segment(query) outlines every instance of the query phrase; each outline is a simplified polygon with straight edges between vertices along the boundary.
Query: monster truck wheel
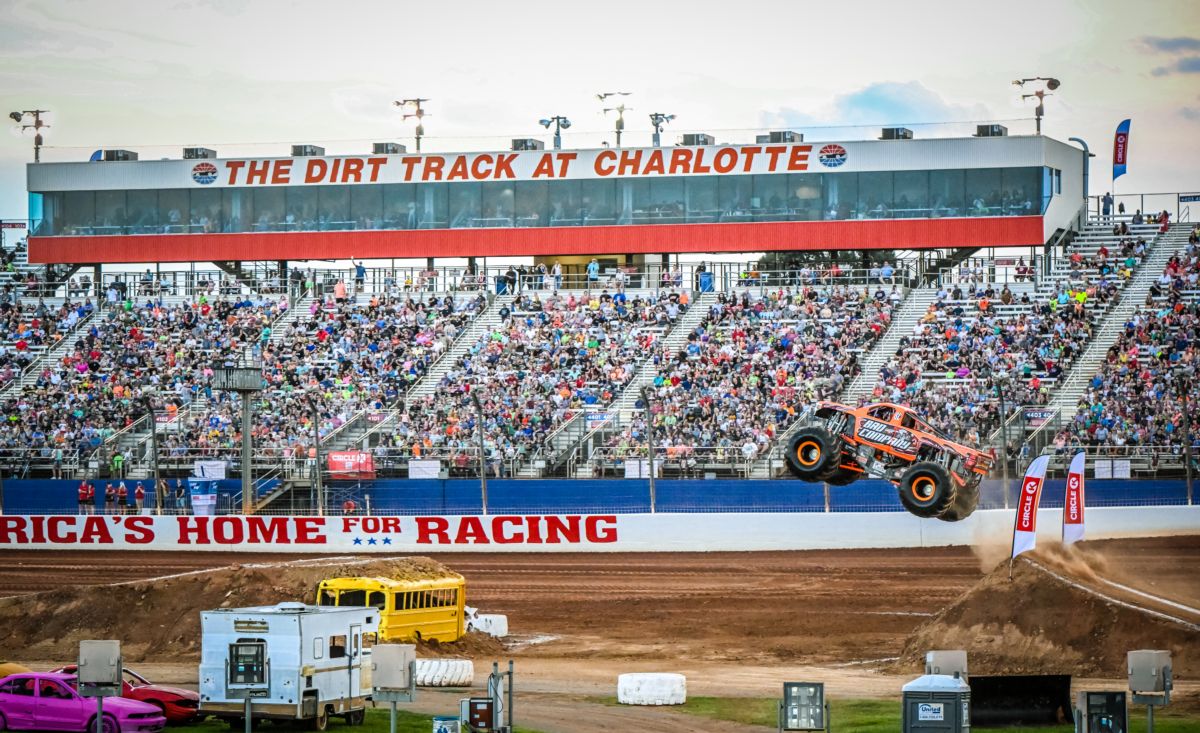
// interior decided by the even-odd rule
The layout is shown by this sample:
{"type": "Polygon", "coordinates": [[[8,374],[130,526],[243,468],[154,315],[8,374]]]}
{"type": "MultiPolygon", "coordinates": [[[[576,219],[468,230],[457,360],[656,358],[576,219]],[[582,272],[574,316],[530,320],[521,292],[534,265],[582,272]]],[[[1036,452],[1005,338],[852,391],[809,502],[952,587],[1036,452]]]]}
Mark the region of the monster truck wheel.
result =
{"type": "Polygon", "coordinates": [[[979,485],[977,480],[971,482],[957,490],[954,501],[947,510],[938,516],[940,520],[951,522],[960,521],[971,515],[977,507],[979,498],[979,485]]]}
{"type": "Polygon", "coordinates": [[[836,468],[832,474],[825,478],[825,482],[833,486],[843,486],[851,484],[859,478],[862,474],[858,472],[842,468],[836,468]]]}
{"type": "Polygon", "coordinates": [[[919,517],[928,518],[939,516],[953,504],[957,493],[948,470],[935,463],[923,461],[914,464],[902,475],[898,490],[900,500],[906,510],[919,517]]]}
{"type": "Polygon", "coordinates": [[[825,475],[840,466],[840,440],[836,439],[825,428],[813,426],[800,429],[790,441],[786,456],[788,467],[795,476],[806,481],[813,482],[822,480],[825,475]]]}

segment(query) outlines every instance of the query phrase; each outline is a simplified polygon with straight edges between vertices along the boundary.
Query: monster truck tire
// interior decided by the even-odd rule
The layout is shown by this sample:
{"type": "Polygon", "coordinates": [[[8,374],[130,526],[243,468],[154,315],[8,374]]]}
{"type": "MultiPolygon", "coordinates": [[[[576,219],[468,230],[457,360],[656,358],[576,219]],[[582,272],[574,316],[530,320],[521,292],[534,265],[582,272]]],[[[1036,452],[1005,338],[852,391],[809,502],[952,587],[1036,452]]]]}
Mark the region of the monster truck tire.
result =
{"type": "Polygon", "coordinates": [[[848,485],[854,482],[864,474],[855,471],[842,468],[837,468],[823,480],[831,486],[843,486],[848,485]]]}
{"type": "Polygon", "coordinates": [[[899,498],[905,509],[918,517],[927,518],[937,517],[951,507],[956,497],[956,490],[949,472],[941,466],[933,462],[923,461],[914,464],[902,474],[898,488],[899,498]]]}
{"type": "Polygon", "coordinates": [[[979,499],[979,485],[977,481],[970,481],[967,485],[958,489],[954,501],[947,510],[938,516],[940,520],[951,522],[961,521],[971,515],[977,507],[979,499]]]}
{"type": "Polygon", "coordinates": [[[809,482],[815,482],[823,480],[825,476],[839,467],[841,459],[841,441],[830,434],[826,429],[816,426],[800,428],[789,442],[786,457],[788,468],[796,477],[809,482]]]}

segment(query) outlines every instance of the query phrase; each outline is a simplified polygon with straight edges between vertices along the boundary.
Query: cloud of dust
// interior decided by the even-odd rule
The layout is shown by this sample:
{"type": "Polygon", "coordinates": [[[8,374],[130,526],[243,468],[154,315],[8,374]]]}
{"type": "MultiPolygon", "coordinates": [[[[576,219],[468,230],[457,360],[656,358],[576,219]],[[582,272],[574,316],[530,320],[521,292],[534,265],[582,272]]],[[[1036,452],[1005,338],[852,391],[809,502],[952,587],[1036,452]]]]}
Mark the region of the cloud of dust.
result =
{"type": "Polygon", "coordinates": [[[971,547],[973,553],[979,562],[981,571],[990,573],[1000,563],[1008,559],[1010,555],[1012,538],[1010,529],[1003,523],[977,523],[975,530],[974,542],[971,547]]]}

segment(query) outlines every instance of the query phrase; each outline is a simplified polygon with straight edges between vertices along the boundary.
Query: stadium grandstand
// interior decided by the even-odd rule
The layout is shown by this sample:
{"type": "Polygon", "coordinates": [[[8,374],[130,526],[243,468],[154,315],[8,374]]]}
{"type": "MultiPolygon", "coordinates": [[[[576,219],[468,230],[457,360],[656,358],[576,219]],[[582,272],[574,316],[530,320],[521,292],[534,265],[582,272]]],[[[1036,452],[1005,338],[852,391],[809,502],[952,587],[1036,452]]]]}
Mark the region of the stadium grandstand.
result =
{"type": "Polygon", "coordinates": [[[1189,471],[1187,406],[1200,396],[1193,376],[1200,323],[1200,246],[1189,209],[1176,198],[1159,212],[1115,215],[1087,199],[1087,151],[1044,136],[1010,136],[997,125],[982,125],[972,137],[807,142],[797,133],[774,131],[755,144],[717,144],[706,135],[669,148],[526,151],[418,154],[385,147],[370,155],[332,155],[300,145],[286,158],[224,158],[198,147],[180,159],[140,161],[132,151],[103,151],[92,160],[29,165],[29,238],[6,250],[0,280],[0,458],[6,478],[160,483],[161,502],[200,464],[222,464],[221,476],[253,478],[252,495],[230,492],[224,511],[263,511],[312,506],[314,486],[332,486],[326,505],[361,496],[363,479],[634,477],[651,444],[662,477],[767,479],[784,475],[783,449],[804,407],[819,399],[911,405],[943,434],[994,453],[1006,478],[1037,451],[1051,454],[1060,475],[1075,448],[1125,462],[1141,477],[1177,476],[1189,471]],[[258,367],[265,383],[251,399],[251,463],[244,466],[240,395],[213,388],[214,371],[230,364],[258,367]],[[329,462],[332,455],[357,457],[354,469],[329,462]]]}

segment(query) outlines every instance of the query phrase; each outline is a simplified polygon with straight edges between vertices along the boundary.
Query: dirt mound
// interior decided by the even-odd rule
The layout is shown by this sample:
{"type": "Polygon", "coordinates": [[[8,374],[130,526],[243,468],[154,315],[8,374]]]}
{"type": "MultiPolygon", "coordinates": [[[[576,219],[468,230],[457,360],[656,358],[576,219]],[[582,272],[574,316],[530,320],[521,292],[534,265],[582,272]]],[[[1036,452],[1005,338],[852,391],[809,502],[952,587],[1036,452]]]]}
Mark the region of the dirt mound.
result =
{"type": "Polygon", "coordinates": [[[1017,559],[1010,582],[1008,560],[1004,560],[979,582],[907,638],[901,658],[890,667],[897,672],[923,669],[925,651],[936,649],[966,649],[972,674],[1066,674],[1106,677],[1123,677],[1127,651],[1138,649],[1171,649],[1177,679],[1200,674],[1200,620],[1181,615],[1173,621],[1138,597],[1124,598],[1100,581],[1106,567],[1104,558],[1087,550],[1054,546],[1017,559]]]}
{"type": "MultiPolygon", "coordinates": [[[[443,577],[462,577],[436,561],[423,557],[375,559],[343,558],[311,559],[274,563],[233,565],[211,570],[185,573],[162,578],[109,585],[77,586],[0,600],[0,658],[74,660],[80,639],[120,638],[126,662],[198,659],[200,647],[200,611],[216,608],[271,605],[284,601],[314,602],[315,586],[325,578],[343,576],[386,577],[409,580],[443,577]]],[[[425,646],[421,651],[438,655],[468,654],[490,645],[473,634],[458,643],[425,646]]]]}

